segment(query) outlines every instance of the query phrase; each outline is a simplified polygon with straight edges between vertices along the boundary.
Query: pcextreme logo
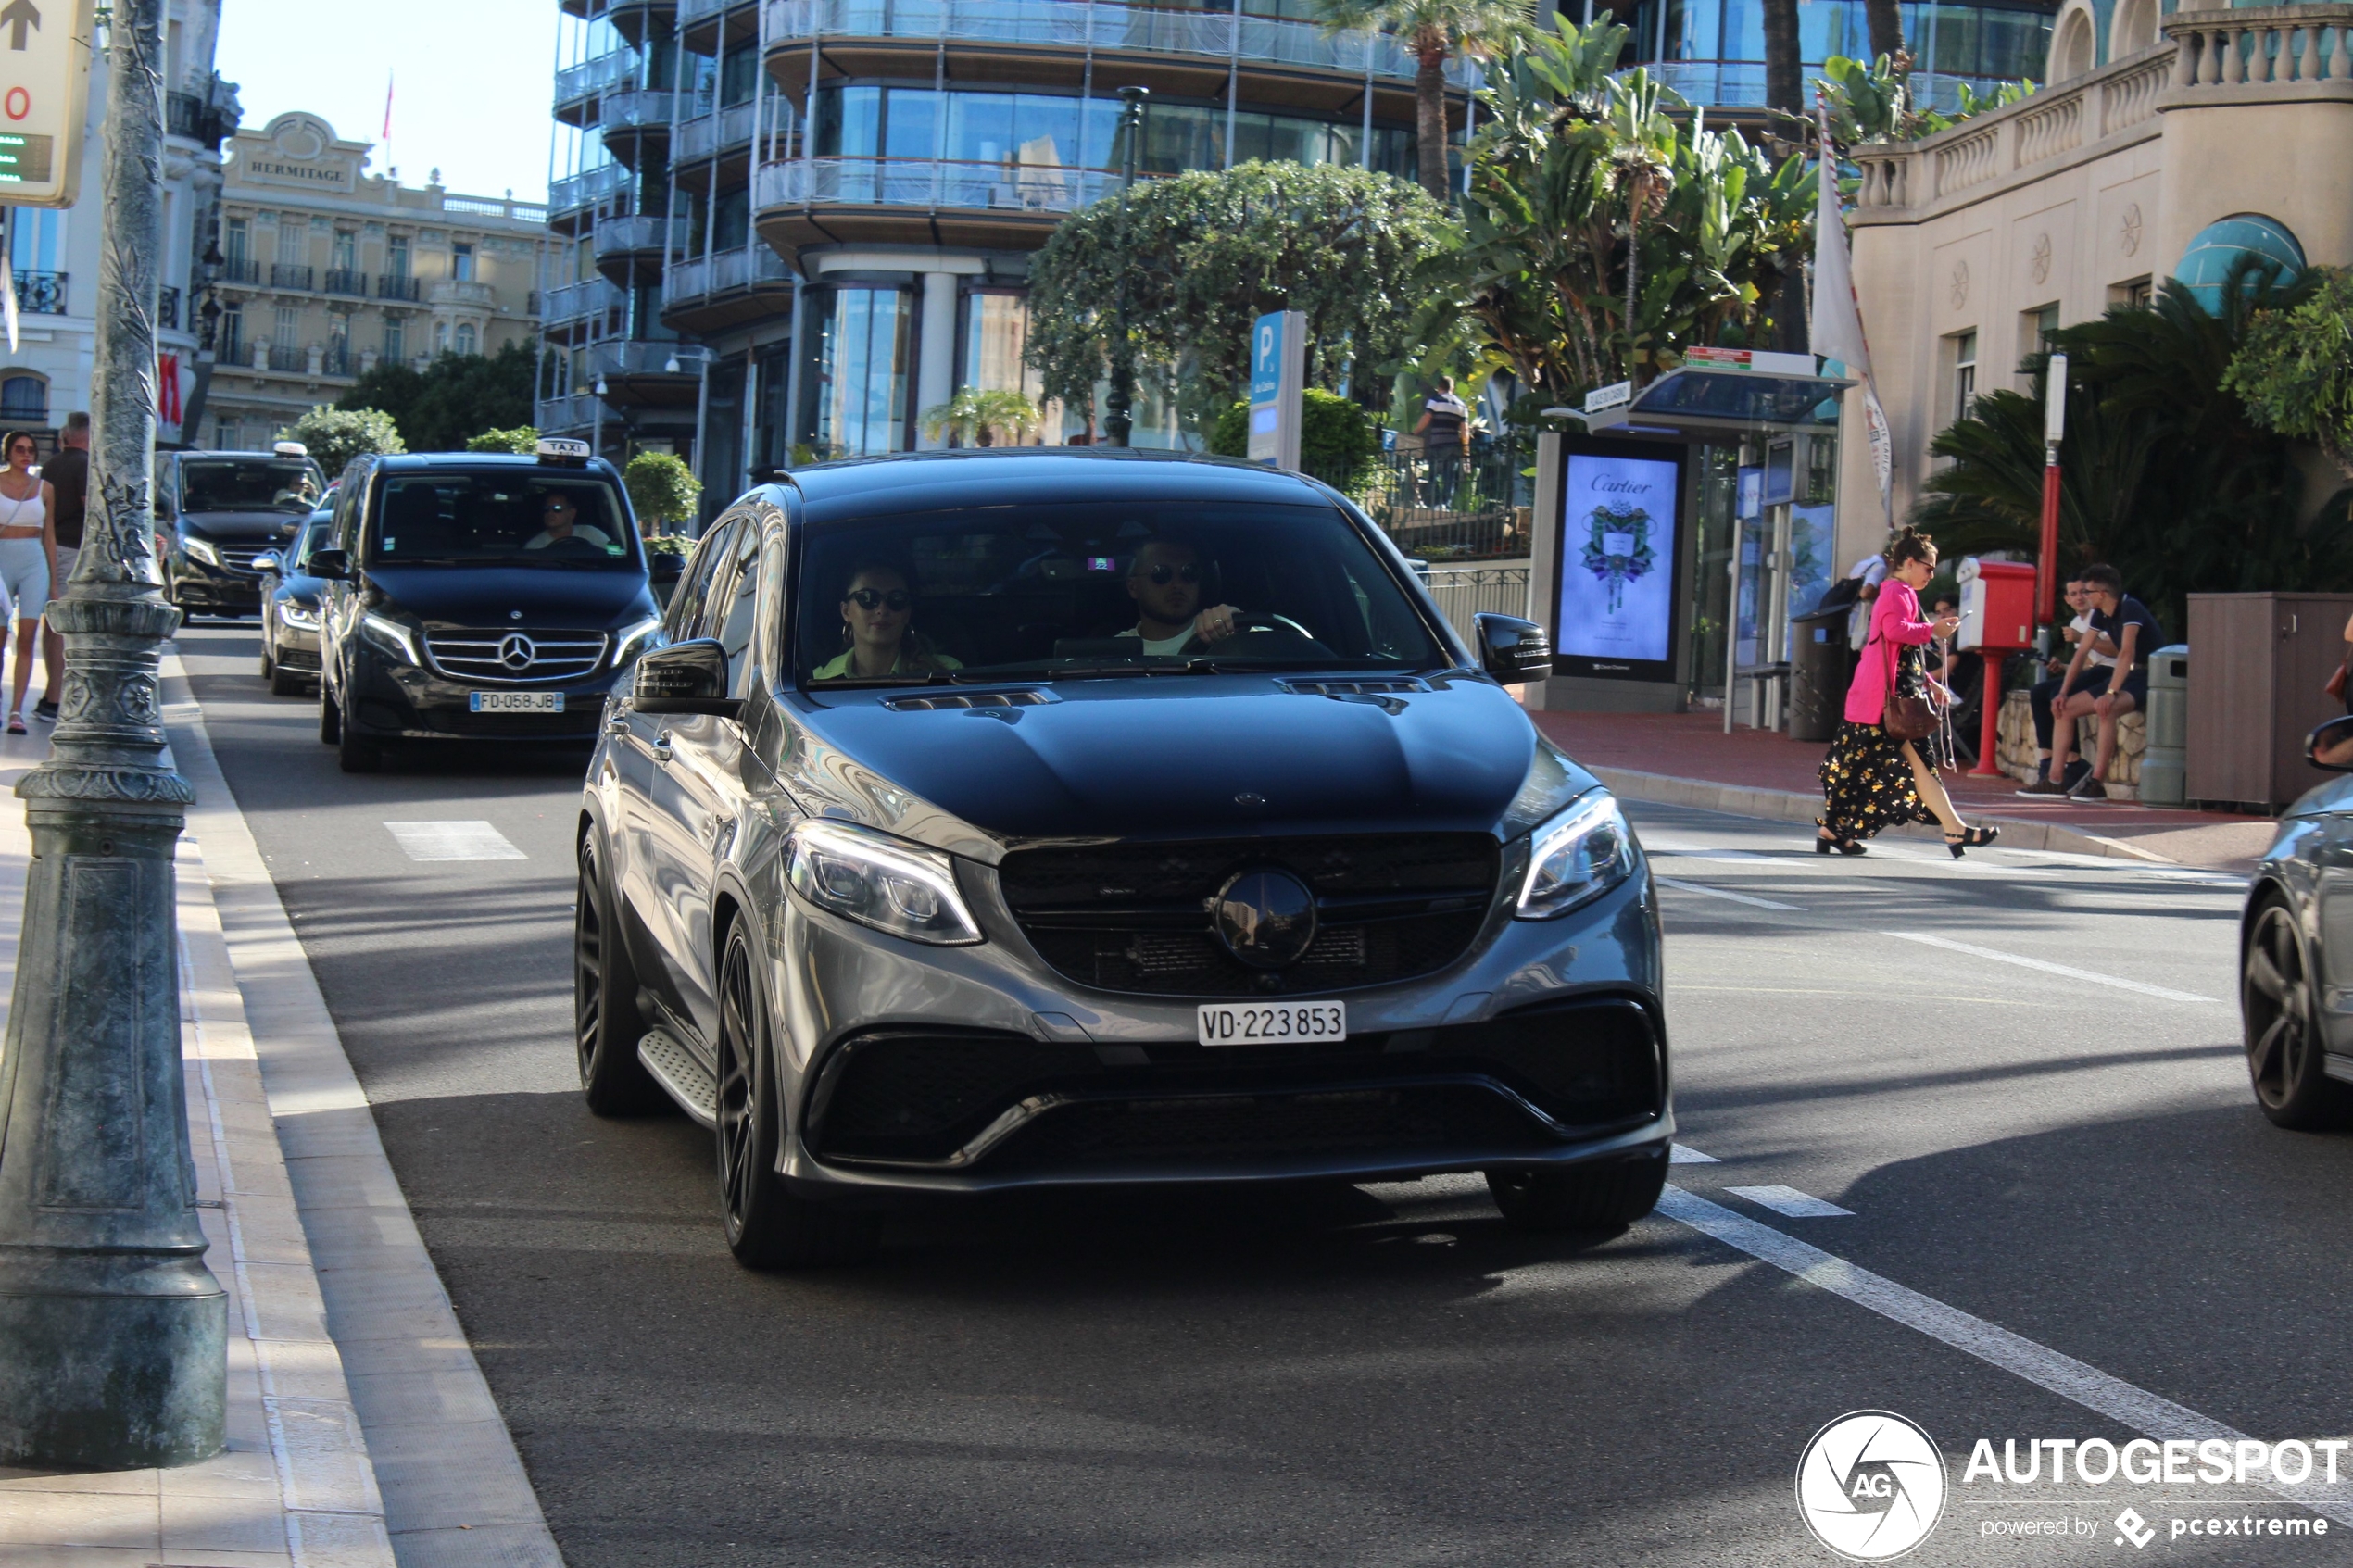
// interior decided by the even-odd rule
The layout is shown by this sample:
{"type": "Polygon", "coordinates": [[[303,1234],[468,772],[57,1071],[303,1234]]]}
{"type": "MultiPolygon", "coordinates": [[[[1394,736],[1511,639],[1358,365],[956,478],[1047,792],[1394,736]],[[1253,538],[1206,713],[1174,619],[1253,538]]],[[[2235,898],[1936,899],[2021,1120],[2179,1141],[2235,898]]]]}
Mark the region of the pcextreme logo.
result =
{"type": "Polygon", "coordinates": [[[1815,1537],[1828,1549],[1854,1561],[1881,1562],[1910,1551],[1932,1533],[1946,1501],[1947,1475],[1942,1452],[1923,1428],[1904,1417],[1885,1411],[1867,1410],[1842,1415],[1817,1432],[1803,1450],[1794,1486],[1800,1513],[1815,1537]]]}

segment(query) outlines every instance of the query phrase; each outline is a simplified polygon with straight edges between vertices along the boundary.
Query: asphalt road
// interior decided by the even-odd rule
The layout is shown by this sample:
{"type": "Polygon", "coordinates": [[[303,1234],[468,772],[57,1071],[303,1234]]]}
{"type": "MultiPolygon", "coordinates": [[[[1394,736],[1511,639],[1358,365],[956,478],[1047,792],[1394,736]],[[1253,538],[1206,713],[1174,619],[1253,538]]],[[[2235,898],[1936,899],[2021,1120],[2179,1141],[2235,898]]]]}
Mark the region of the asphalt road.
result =
{"type": "Polygon", "coordinates": [[[1773,1248],[1810,1243],[1814,1285],[1666,1214],[1590,1246],[1514,1236],[1472,1179],[1253,1195],[988,1203],[908,1217],[873,1263],[799,1277],[742,1272],[720,1244],[710,1139],[685,1119],[599,1123],[577,1101],[568,1040],[573,768],[460,760],[355,780],[315,740],[315,705],[263,693],[249,631],[197,628],[179,639],[220,760],[295,919],[402,1184],[572,1564],[1739,1564],[1832,1562],[1801,1524],[1792,1482],[1808,1437],[1848,1411],[1893,1410],[1934,1435],[1954,1481],[1942,1520],[1912,1562],[2139,1558],[2110,1523],[2127,1504],[2158,1530],[2145,1554],[2203,1563],[2330,1561],[2353,1536],[2353,1502],[2328,1539],[2171,1537],[2177,1519],[2314,1517],[2256,1486],[1963,1483],[1976,1440],[2127,1439],[2190,1413],[2267,1442],[2353,1433],[2344,1262],[2353,1256],[2353,1135],[2287,1135],[2255,1111],[2236,1043],[2232,879],[1994,849],[1957,866],[1927,843],[1885,843],[1859,861],[1815,858],[1787,825],[1652,807],[1632,810],[1664,878],[1680,1143],[1714,1159],[1674,1167],[1680,1214],[1773,1248]],[[488,821],[522,859],[415,861],[386,822],[488,821]],[[1796,1219],[1729,1189],[1783,1186],[1853,1212],[1796,1219]],[[2067,1520],[2068,1539],[1989,1533],[2032,1520],[2067,1520]]]}

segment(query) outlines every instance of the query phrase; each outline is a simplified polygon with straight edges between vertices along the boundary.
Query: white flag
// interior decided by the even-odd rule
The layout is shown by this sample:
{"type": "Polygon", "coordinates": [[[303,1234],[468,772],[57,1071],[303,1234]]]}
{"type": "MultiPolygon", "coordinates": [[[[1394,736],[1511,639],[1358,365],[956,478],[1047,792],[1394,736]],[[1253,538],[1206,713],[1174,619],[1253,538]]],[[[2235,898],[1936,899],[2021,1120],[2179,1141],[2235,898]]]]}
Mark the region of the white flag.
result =
{"type": "Polygon", "coordinates": [[[1812,345],[1815,353],[1842,361],[1847,371],[1860,379],[1866,431],[1884,508],[1889,505],[1892,470],[1892,434],[1873,384],[1868,343],[1853,285],[1847,233],[1838,194],[1836,158],[1830,141],[1827,116],[1817,105],[1820,118],[1822,156],[1818,165],[1818,215],[1811,316],[1812,345]]]}

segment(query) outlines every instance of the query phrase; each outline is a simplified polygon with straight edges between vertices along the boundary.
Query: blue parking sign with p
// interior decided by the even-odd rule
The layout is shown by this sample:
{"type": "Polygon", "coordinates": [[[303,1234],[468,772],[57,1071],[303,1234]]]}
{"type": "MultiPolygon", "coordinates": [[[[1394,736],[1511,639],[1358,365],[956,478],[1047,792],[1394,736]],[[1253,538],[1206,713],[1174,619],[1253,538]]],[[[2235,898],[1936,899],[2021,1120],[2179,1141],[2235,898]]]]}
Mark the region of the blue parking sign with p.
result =
{"type": "Polygon", "coordinates": [[[1256,320],[1252,331],[1251,362],[1250,402],[1254,405],[1273,404],[1279,398],[1281,386],[1283,315],[1277,312],[1264,315],[1256,320]]]}

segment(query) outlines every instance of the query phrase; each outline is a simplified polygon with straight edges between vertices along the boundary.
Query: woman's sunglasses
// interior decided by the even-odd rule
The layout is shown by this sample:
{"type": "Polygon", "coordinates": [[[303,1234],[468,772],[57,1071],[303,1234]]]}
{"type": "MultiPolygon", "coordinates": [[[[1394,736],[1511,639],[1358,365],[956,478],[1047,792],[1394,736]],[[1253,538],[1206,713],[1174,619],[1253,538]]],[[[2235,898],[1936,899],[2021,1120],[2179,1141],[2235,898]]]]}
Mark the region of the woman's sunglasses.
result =
{"type": "Polygon", "coordinates": [[[870,612],[884,606],[893,612],[905,611],[912,605],[912,594],[905,589],[886,591],[862,587],[845,595],[845,602],[851,603],[870,612]]]}
{"type": "Polygon", "coordinates": [[[1198,584],[1202,577],[1201,568],[1194,564],[1177,566],[1164,563],[1155,565],[1145,574],[1153,584],[1164,586],[1173,581],[1180,581],[1188,584],[1198,584]]]}

